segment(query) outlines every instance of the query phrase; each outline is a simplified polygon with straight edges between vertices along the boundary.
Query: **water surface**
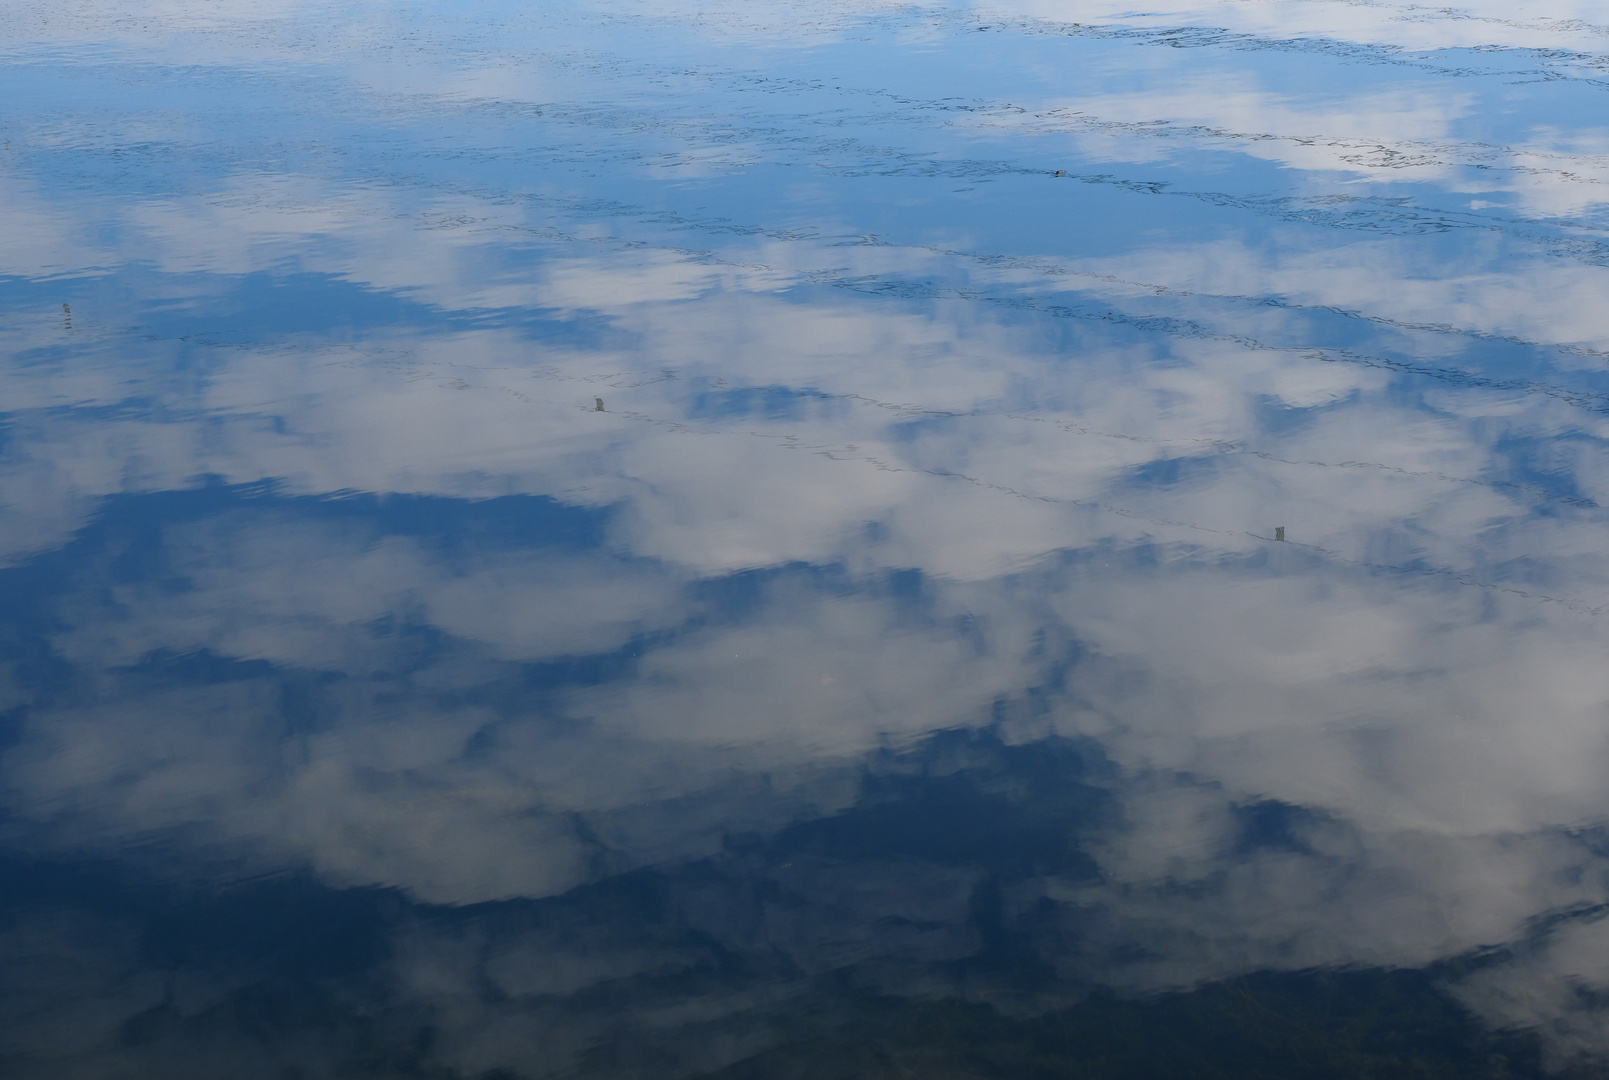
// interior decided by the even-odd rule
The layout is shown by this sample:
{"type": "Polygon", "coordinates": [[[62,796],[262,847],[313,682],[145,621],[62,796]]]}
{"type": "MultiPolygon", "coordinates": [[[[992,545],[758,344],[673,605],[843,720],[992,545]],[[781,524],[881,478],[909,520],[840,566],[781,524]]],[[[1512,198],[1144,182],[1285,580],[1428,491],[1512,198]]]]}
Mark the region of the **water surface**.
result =
{"type": "Polygon", "coordinates": [[[1311,0],[868,2],[557,0],[548,3],[110,1],[0,5],[0,1073],[28,1077],[1494,1077],[1603,1075],[1609,1052],[1609,18],[1585,0],[1470,0],[1458,7],[1311,0]]]}

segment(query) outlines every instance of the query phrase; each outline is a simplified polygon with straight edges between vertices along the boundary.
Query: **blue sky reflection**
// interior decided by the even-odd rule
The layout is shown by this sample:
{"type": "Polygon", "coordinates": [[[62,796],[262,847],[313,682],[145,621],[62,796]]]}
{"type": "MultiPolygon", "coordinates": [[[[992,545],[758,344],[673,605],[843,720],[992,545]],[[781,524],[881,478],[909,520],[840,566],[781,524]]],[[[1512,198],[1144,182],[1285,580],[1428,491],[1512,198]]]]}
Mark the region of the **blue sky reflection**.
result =
{"type": "MultiPolygon", "coordinates": [[[[1174,4],[1136,15],[1112,6],[585,3],[545,5],[120,4],[1,13],[0,475],[1,843],[20,874],[107,874],[201,894],[267,879],[295,905],[342,904],[365,945],[317,979],[363,977],[383,1008],[438,1011],[431,1061],[466,1075],[610,1072],[588,1053],[660,1005],[624,992],[619,1013],[545,1042],[530,1033],[552,1002],[686,962],[706,946],[632,931],[606,897],[654,873],[692,897],[699,866],[796,897],[796,915],[744,923],[688,901],[675,927],[790,958],[721,998],[734,1016],[814,975],[844,970],[883,993],[1059,1008],[1098,987],[1149,994],[1262,972],[1422,968],[1492,1028],[1539,1028],[1549,1063],[1605,1054],[1606,763],[1609,389],[1608,129],[1600,122],[1609,29],[1587,4],[1174,4]],[[1006,927],[1030,942],[1038,979],[973,964],[1006,927]],[[563,931],[486,912],[540,900],[588,927],[563,931]]],[[[48,1076],[75,1043],[92,1063],[206,1073],[195,1022],[284,958],[215,965],[137,953],[139,915],[92,904],[79,883],[59,916],[17,916],[0,952],[49,1017],[48,1039],[3,1007],[6,1058],[48,1076]],[[72,956],[78,973],[46,984],[26,956],[72,956]]],[[[721,1059],[688,1030],[657,1046],[691,1076],[766,1050],[751,1031],[721,1059]]],[[[329,1072],[336,1050],[303,1049],[300,1067],[329,1072]]]]}

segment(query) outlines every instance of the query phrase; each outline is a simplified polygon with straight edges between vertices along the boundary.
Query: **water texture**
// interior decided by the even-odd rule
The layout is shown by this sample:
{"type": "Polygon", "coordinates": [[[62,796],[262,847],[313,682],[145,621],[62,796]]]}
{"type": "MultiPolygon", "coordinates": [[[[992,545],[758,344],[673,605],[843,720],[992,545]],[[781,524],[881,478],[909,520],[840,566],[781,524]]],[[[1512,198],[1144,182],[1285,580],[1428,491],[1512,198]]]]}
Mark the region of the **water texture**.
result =
{"type": "Polygon", "coordinates": [[[0,0],[0,1075],[11,1077],[851,1078],[1445,1078],[1609,1076],[1609,11],[1584,0],[1464,0],[1454,7],[1366,0],[936,0],[462,0],[0,0]]]}

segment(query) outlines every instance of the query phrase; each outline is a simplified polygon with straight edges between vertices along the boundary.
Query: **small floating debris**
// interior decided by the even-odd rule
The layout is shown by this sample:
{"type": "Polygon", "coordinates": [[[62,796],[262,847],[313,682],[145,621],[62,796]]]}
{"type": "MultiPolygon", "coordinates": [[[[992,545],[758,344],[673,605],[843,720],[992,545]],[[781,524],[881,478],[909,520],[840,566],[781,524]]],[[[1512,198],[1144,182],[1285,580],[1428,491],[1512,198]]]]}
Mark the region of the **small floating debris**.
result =
{"type": "Polygon", "coordinates": [[[1274,539],[1277,541],[1285,541],[1285,526],[1279,526],[1275,528],[1275,535],[1274,539]]]}
{"type": "MultiPolygon", "coordinates": [[[[600,397],[595,397],[595,412],[605,412],[603,401],[600,397]]],[[[1281,530],[1281,535],[1283,531],[1281,530]]]]}

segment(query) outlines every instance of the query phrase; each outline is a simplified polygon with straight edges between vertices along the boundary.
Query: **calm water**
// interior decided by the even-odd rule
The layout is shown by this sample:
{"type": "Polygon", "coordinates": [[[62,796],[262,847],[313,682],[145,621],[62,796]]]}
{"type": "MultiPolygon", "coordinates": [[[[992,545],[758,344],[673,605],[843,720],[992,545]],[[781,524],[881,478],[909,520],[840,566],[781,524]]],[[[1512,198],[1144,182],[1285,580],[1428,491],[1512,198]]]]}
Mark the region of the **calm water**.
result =
{"type": "Polygon", "coordinates": [[[719,1078],[730,1080],[1609,1076],[1609,31],[1590,0],[1166,0],[1138,9],[1108,0],[468,0],[3,0],[0,35],[0,1071],[6,1078],[719,1078]]]}

